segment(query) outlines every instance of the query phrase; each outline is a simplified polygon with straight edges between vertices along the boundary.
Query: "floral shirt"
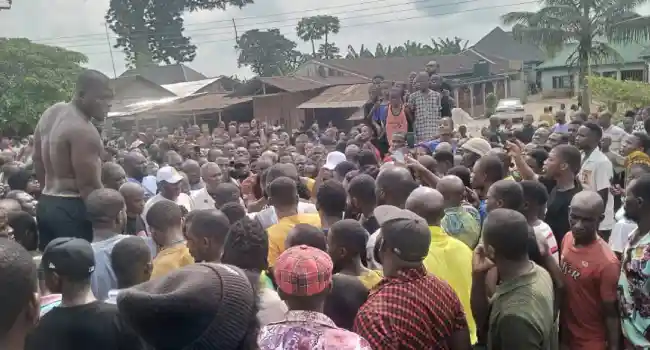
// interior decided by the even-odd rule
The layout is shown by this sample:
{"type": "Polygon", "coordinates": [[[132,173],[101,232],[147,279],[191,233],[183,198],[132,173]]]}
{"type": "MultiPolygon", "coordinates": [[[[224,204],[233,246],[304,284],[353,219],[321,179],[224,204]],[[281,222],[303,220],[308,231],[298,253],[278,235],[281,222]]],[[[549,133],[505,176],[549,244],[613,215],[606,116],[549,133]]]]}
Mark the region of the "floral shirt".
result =
{"type": "Polygon", "coordinates": [[[300,350],[304,349],[317,350],[371,350],[369,343],[357,334],[337,327],[332,320],[322,313],[309,311],[288,311],[284,321],[269,324],[261,329],[258,340],[260,350],[300,350]]]}
{"type": "Polygon", "coordinates": [[[478,210],[470,205],[464,205],[457,207],[453,207],[445,209],[445,213],[440,226],[451,236],[458,239],[464,243],[469,247],[473,249],[478,244],[480,236],[480,224],[481,218],[478,210]]]}
{"type": "Polygon", "coordinates": [[[618,296],[622,327],[625,338],[636,347],[646,349],[650,347],[650,295],[648,294],[650,279],[650,235],[645,234],[637,240],[636,237],[640,234],[637,229],[630,234],[630,241],[623,250],[622,267],[618,283],[618,296]]]}

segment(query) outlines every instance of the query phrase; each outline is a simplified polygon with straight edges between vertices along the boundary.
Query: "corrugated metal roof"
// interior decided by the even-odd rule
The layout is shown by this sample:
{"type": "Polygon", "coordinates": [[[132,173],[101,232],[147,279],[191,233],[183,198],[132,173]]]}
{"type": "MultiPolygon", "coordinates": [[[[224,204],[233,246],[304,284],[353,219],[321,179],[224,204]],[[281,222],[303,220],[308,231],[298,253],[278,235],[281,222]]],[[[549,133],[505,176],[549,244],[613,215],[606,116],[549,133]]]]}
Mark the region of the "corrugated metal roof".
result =
{"type": "Polygon", "coordinates": [[[213,112],[238,104],[252,101],[252,97],[227,97],[226,94],[221,94],[207,93],[198,95],[192,98],[186,99],[180,102],[166,105],[156,110],[157,113],[176,113],[180,114],[185,113],[198,113],[213,112]]]}
{"type": "Polygon", "coordinates": [[[263,82],[289,92],[295,92],[315,89],[335,85],[355,84],[363,82],[366,80],[356,77],[326,77],[328,78],[319,77],[286,76],[287,77],[259,77],[258,79],[263,82]]]}
{"type": "MultiPolygon", "coordinates": [[[[622,62],[616,61],[614,57],[606,57],[601,60],[591,59],[590,65],[615,64],[636,63],[643,62],[643,52],[650,46],[650,42],[637,42],[635,43],[626,43],[622,44],[614,43],[607,43],[610,47],[618,52],[622,58],[622,62]]],[[[565,68],[569,62],[567,62],[572,53],[576,50],[577,44],[572,43],[566,45],[563,49],[552,58],[544,62],[535,69],[540,70],[558,68],[565,68]]]]}
{"type": "Polygon", "coordinates": [[[344,85],[330,87],[326,89],[319,95],[301,104],[297,108],[301,109],[336,108],[358,108],[364,105],[368,100],[368,92],[371,84],[366,84],[344,85]]]}
{"type": "Polygon", "coordinates": [[[147,100],[141,101],[124,106],[121,110],[108,113],[107,117],[110,118],[129,116],[145,112],[164,105],[169,104],[176,102],[182,98],[179,97],[166,97],[161,99],[151,100],[147,100]]]}
{"type": "Polygon", "coordinates": [[[201,89],[215,82],[222,77],[214,77],[216,78],[211,78],[194,81],[187,82],[183,82],[172,84],[167,84],[161,86],[178,96],[184,97],[191,95],[195,93],[201,89]]]}

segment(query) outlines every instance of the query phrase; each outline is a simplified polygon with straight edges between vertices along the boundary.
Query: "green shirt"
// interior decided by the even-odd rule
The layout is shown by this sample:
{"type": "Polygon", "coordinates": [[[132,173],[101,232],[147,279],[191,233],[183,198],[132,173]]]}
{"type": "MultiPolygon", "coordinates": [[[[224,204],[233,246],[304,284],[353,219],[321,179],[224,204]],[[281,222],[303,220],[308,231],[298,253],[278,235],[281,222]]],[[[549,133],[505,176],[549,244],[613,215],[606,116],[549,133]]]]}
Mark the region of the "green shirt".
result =
{"type": "Polygon", "coordinates": [[[515,349],[538,350],[554,350],[557,345],[557,331],[554,324],[554,299],[552,279],[546,270],[531,262],[534,266],[531,271],[512,280],[506,281],[497,286],[495,293],[491,300],[491,309],[489,318],[488,345],[488,350],[511,350],[515,349]]]}

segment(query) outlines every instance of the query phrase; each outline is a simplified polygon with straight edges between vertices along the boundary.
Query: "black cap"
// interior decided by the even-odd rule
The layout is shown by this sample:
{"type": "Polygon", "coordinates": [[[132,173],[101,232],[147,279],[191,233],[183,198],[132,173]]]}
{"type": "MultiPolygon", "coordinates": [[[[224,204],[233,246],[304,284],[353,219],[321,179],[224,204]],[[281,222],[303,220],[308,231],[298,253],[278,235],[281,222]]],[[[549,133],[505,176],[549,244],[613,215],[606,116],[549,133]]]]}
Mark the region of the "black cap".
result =
{"type": "Polygon", "coordinates": [[[391,251],[403,261],[412,262],[421,262],[428,255],[431,238],[431,234],[428,226],[426,220],[411,211],[387,205],[383,205],[378,207],[374,210],[374,214],[380,225],[382,239],[387,246],[391,248],[391,251]]]}
{"type": "Polygon", "coordinates": [[[84,239],[67,237],[61,237],[53,240],[47,245],[41,259],[41,268],[45,271],[50,271],[55,272],[59,275],[67,278],[79,280],[88,278],[95,269],[95,262],[93,250],[91,244],[84,239]]]}

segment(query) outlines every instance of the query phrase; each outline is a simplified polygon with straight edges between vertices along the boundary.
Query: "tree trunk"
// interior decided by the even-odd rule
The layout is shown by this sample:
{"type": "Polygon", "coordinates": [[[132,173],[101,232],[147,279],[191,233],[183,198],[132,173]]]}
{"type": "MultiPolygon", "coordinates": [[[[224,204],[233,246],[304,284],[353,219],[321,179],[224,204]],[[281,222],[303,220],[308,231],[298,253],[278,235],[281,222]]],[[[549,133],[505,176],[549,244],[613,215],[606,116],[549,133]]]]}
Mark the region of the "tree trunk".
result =
{"type": "Polygon", "coordinates": [[[585,113],[590,114],[590,91],[588,82],[587,78],[589,71],[589,53],[591,46],[590,40],[588,44],[584,42],[580,45],[578,54],[579,56],[578,60],[579,68],[579,83],[582,109],[585,113]]]}
{"type": "Polygon", "coordinates": [[[136,28],[130,39],[133,45],[135,65],[136,70],[143,69],[153,64],[153,59],[148,44],[148,32],[144,18],[147,5],[145,1],[138,1],[137,6],[133,6],[134,10],[138,14],[132,14],[130,17],[134,19],[133,25],[136,28]]]}
{"type": "Polygon", "coordinates": [[[312,58],[315,58],[316,56],[315,48],[315,44],[313,38],[311,39],[312,53],[312,58]]]}
{"type": "Polygon", "coordinates": [[[329,56],[328,38],[328,34],[329,33],[325,32],[325,37],[324,35],[325,40],[324,49],[324,57],[327,59],[331,58],[329,56]]]}

